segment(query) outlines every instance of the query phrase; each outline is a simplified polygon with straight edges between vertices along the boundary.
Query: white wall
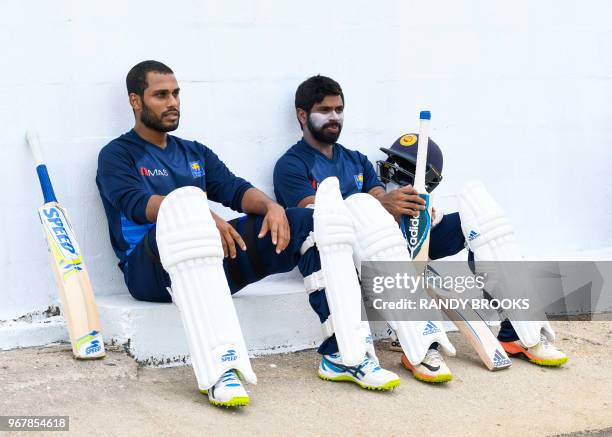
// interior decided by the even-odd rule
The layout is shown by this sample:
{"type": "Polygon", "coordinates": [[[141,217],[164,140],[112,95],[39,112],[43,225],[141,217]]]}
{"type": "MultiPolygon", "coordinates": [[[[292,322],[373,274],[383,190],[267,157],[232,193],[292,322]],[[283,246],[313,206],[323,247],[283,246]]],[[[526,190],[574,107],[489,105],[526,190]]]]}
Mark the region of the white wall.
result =
{"type": "Polygon", "coordinates": [[[612,3],[606,0],[583,2],[566,0],[498,2],[476,1],[323,1],[291,2],[282,0],[202,1],[94,1],[3,0],[0,4],[0,119],[1,207],[0,266],[0,321],[43,309],[57,300],[35,209],[42,202],[32,163],[23,139],[26,128],[38,127],[58,196],[70,211],[98,294],[126,293],[108,239],[106,221],[94,182],[97,154],[101,146],[133,126],[123,81],[130,67],[143,59],[157,59],[173,67],[182,87],[182,120],[177,135],[202,141],[213,148],[233,170],[272,194],[271,173],[275,160],[301,136],[292,108],[293,91],[304,78],[320,72],[339,80],[346,92],[346,121],[341,143],[368,153],[372,160],[382,157],[377,147],[390,145],[400,134],[417,128],[418,110],[429,108],[433,115],[433,137],[445,151],[444,183],[437,191],[449,196],[475,175],[485,181],[491,191],[508,210],[528,254],[563,252],[612,245],[610,164],[612,44],[612,3]]]}

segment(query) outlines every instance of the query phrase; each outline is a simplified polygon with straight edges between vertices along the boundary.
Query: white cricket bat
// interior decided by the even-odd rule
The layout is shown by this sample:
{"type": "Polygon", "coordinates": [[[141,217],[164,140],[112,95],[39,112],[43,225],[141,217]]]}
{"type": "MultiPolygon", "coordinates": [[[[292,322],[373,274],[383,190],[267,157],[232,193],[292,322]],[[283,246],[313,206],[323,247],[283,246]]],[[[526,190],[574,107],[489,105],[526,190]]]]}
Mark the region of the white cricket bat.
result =
{"type": "Polygon", "coordinates": [[[105,352],[99,316],[89,276],[86,268],[71,225],[66,212],[58,203],[44,162],[37,134],[29,130],[26,137],[36,164],[36,168],[44,199],[44,204],[37,210],[47,242],[51,260],[51,264],[59,291],[60,298],[62,305],[62,312],[67,324],[74,357],[81,359],[103,358],[105,352]]]}
{"type": "Polygon", "coordinates": [[[418,217],[404,217],[401,219],[408,221],[407,226],[408,233],[406,233],[409,250],[418,272],[424,271],[428,259],[429,243],[431,224],[431,211],[430,196],[426,189],[425,180],[427,157],[429,138],[429,127],[431,116],[430,111],[420,111],[420,123],[415,176],[413,183],[414,188],[425,201],[425,208],[418,217]]]}
{"type": "MultiPolygon", "coordinates": [[[[426,189],[425,179],[428,147],[429,141],[429,126],[431,115],[429,111],[420,111],[420,125],[415,176],[413,185],[420,197],[425,200],[425,208],[418,217],[402,216],[401,223],[402,231],[407,240],[410,253],[415,263],[416,272],[424,272],[427,266],[431,225],[431,210],[430,197],[426,189]]],[[[464,310],[449,310],[444,310],[448,318],[453,321],[461,333],[466,337],[485,365],[490,370],[504,369],[512,364],[501,345],[488,326],[478,313],[472,309],[464,310]]],[[[428,286],[427,291],[434,298],[443,299],[445,293],[428,286]]],[[[446,293],[446,297],[453,297],[446,293]]]]}

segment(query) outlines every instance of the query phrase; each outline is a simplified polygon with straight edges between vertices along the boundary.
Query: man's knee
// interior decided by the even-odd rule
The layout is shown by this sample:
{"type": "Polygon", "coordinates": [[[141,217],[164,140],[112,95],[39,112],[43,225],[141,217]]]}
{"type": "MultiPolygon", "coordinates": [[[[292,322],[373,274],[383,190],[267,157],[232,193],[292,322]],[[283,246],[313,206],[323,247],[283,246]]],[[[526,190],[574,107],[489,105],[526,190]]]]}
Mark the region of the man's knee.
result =
{"type": "Polygon", "coordinates": [[[291,235],[291,245],[298,249],[314,229],[313,214],[313,210],[309,208],[296,208],[288,208],[286,212],[290,227],[291,235]]]}
{"type": "Polygon", "coordinates": [[[129,279],[125,282],[129,291],[133,298],[140,301],[154,302],[167,303],[172,302],[172,298],[166,288],[170,284],[169,277],[166,285],[165,281],[154,280],[154,278],[149,278],[153,280],[148,281],[129,279]]]}
{"type": "Polygon", "coordinates": [[[465,239],[462,231],[460,218],[458,213],[453,213],[449,214],[445,214],[441,221],[431,232],[431,238],[429,252],[430,259],[438,259],[444,257],[453,255],[464,249],[465,239]]]}
{"type": "Polygon", "coordinates": [[[313,230],[313,214],[314,210],[310,208],[302,208],[297,207],[293,208],[287,208],[286,213],[289,223],[293,230],[294,226],[298,230],[303,230],[309,232],[313,230]]]}

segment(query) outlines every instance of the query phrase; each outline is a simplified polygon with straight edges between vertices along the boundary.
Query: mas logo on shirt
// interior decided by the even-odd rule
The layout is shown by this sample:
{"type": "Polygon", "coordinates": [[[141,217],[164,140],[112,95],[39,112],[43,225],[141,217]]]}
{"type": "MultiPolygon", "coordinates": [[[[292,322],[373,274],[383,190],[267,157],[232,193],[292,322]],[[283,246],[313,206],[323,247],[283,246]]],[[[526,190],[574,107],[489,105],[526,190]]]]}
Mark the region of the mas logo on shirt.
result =
{"type": "Polygon", "coordinates": [[[359,191],[361,191],[363,186],[363,174],[361,173],[357,175],[354,175],[354,179],[357,187],[359,191]]]}
{"type": "Polygon", "coordinates": [[[194,161],[189,163],[190,168],[193,178],[196,178],[204,176],[205,172],[203,167],[200,161],[194,161]]]}
{"type": "Polygon", "coordinates": [[[148,169],[147,167],[141,166],[139,170],[140,175],[147,177],[158,176],[168,176],[168,172],[167,169],[148,169]]]}

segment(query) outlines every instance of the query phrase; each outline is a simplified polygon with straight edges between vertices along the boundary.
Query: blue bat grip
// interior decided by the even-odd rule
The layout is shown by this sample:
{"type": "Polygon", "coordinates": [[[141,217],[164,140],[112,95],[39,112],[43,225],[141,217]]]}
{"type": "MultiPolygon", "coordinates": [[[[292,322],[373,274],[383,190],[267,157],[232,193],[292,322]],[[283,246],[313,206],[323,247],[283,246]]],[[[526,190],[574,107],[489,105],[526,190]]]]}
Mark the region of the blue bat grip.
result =
{"type": "Polygon", "coordinates": [[[430,111],[421,111],[420,114],[420,119],[423,120],[429,120],[431,119],[431,115],[430,111]]]}
{"type": "Polygon", "coordinates": [[[36,167],[36,169],[39,179],[45,203],[52,202],[57,202],[57,200],[50,180],[46,165],[42,164],[36,167]]]}

